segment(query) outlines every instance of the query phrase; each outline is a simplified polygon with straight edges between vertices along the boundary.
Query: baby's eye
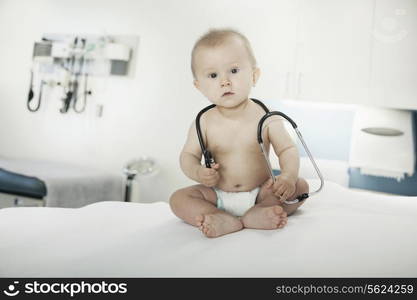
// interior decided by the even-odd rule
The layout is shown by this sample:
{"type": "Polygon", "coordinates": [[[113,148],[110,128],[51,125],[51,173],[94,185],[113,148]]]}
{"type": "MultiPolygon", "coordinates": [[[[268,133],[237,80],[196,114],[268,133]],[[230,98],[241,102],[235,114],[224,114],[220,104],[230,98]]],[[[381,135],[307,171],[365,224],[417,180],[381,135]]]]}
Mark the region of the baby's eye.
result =
{"type": "Polygon", "coordinates": [[[237,68],[232,68],[231,71],[233,73],[238,73],[239,69],[237,68]]]}
{"type": "Polygon", "coordinates": [[[210,73],[209,76],[211,78],[216,78],[217,77],[217,73],[210,73]]]}

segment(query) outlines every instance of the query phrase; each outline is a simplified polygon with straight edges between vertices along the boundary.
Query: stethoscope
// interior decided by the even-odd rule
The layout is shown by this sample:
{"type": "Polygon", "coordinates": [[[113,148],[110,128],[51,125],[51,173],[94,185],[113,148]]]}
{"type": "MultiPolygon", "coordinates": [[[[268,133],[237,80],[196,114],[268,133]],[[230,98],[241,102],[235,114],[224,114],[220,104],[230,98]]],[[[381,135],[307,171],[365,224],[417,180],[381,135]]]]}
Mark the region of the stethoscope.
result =
{"type": "MultiPolygon", "coordinates": [[[[312,192],[299,195],[297,198],[291,201],[287,200],[283,201],[287,204],[292,204],[300,202],[306,199],[311,196],[320,192],[324,185],[324,179],[319,169],[300,132],[297,127],[296,123],[289,117],[283,113],[278,111],[274,111],[270,112],[268,108],[260,101],[256,99],[251,98],[251,100],[258,104],[264,109],[266,113],[261,119],[258,124],[257,133],[257,139],[261,149],[263,155],[267,164],[269,173],[272,180],[275,184],[276,180],[274,175],[273,170],[263,144],[262,133],[263,124],[265,120],[274,115],[280,116],[284,118],[291,124],[303,146],[320,179],[320,185],[318,189],[312,192]]],[[[196,121],[196,128],[197,134],[204,159],[207,168],[211,168],[211,165],[216,163],[210,151],[205,147],[204,142],[202,136],[200,125],[200,119],[202,114],[216,106],[217,105],[213,104],[208,106],[203,109],[197,114],[196,121]]]]}

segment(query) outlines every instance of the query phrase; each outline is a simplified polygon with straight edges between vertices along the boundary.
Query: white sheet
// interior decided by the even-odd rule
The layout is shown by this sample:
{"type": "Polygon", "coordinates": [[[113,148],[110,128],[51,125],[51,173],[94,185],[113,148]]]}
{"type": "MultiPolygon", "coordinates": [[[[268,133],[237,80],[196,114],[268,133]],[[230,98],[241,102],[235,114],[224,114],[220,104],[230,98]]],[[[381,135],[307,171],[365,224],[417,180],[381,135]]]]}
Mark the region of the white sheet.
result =
{"type": "Polygon", "coordinates": [[[326,182],[324,190],[305,204],[297,213],[289,218],[288,224],[284,229],[263,231],[247,229],[215,239],[206,238],[196,228],[182,222],[172,214],[167,203],[146,204],[115,202],[101,202],[77,209],[55,208],[8,208],[0,210],[0,276],[21,277],[27,276],[44,277],[259,277],[417,277],[417,197],[400,197],[374,194],[349,190],[334,183],[326,182]]]}

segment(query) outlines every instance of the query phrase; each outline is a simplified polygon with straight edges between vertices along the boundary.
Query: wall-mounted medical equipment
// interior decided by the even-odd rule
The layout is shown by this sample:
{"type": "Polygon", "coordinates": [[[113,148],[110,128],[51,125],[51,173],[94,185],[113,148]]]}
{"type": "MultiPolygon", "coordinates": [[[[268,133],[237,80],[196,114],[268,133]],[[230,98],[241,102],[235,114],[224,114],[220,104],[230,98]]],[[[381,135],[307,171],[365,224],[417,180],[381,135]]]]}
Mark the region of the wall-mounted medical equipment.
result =
{"type": "MultiPolygon", "coordinates": [[[[289,117],[283,113],[278,111],[274,111],[270,112],[268,108],[260,101],[256,99],[251,98],[251,100],[261,106],[264,110],[266,114],[261,118],[258,124],[257,135],[257,139],[261,149],[262,154],[263,154],[268,167],[269,174],[273,182],[277,181],[276,180],[268,156],[263,144],[262,134],[263,124],[266,119],[274,115],[277,115],[282,117],[288,121],[294,129],[304,148],[320,179],[320,185],[318,189],[308,194],[303,194],[299,195],[296,199],[291,201],[287,200],[284,200],[285,203],[290,204],[297,203],[304,200],[309,197],[320,192],[324,185],[324,179],[319,169],[300,132],[297,127],[296,123],[289,117]]],[[[208,110],[213,108],[217,105],[213,104],[208,106],[203,109],[197,114],[196,121],[196,128],[197,134],[204,159],[207,168],[211,168],[211,164],[215,164],[215,160],[211,153],[205,146],[202,136],[200,125],[200,119],[202,114],[208,110]]]]}
{"type": "Polygon", "coordinates": [[[92,95],[92,88],[89,80],[91,76],[98,77],[117,75],[118,76],[133,76],[133,60],[138,42],[138,36],[109,36],[45,34],[42,39],[34,44],[29,90],[27,100],[27,109],[33,112],[38,111],[45,96],[45,88],[55,89],[60,87],[62,105],[60,109],[60,113],[66,113],[71,109],[77,113],[83,112],[86,108],[88,96],[92,95]]]}

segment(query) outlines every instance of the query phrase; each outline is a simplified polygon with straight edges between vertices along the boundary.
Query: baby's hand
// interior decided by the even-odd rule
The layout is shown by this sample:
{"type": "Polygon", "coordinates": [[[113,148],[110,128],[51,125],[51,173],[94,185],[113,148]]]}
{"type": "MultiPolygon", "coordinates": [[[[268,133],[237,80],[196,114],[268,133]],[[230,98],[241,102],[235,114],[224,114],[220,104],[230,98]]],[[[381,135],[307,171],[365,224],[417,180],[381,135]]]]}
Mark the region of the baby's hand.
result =
{"type": "Polygon", "coordinates": [[[219,169],[219,164],[215,163],[211,168],[207,168],[203,166],[197,169],[197,175],[200,183],[204,184],[205,186],[212,187],[216,186],[220,178],[220,174],[217,170],[219,169]]]}
{"type": "Polygon", "coordinates": [[[273,185],[272,179],[269,179],[267,186],[269,188],[273,187],[272,188],[273,192],[274,195],[278,197],[280,201],[284,201],[294,194],[296,187],[296,182],[285,174],[282,174],[278,176],[277,175],[275,183],[273,185]]]}

